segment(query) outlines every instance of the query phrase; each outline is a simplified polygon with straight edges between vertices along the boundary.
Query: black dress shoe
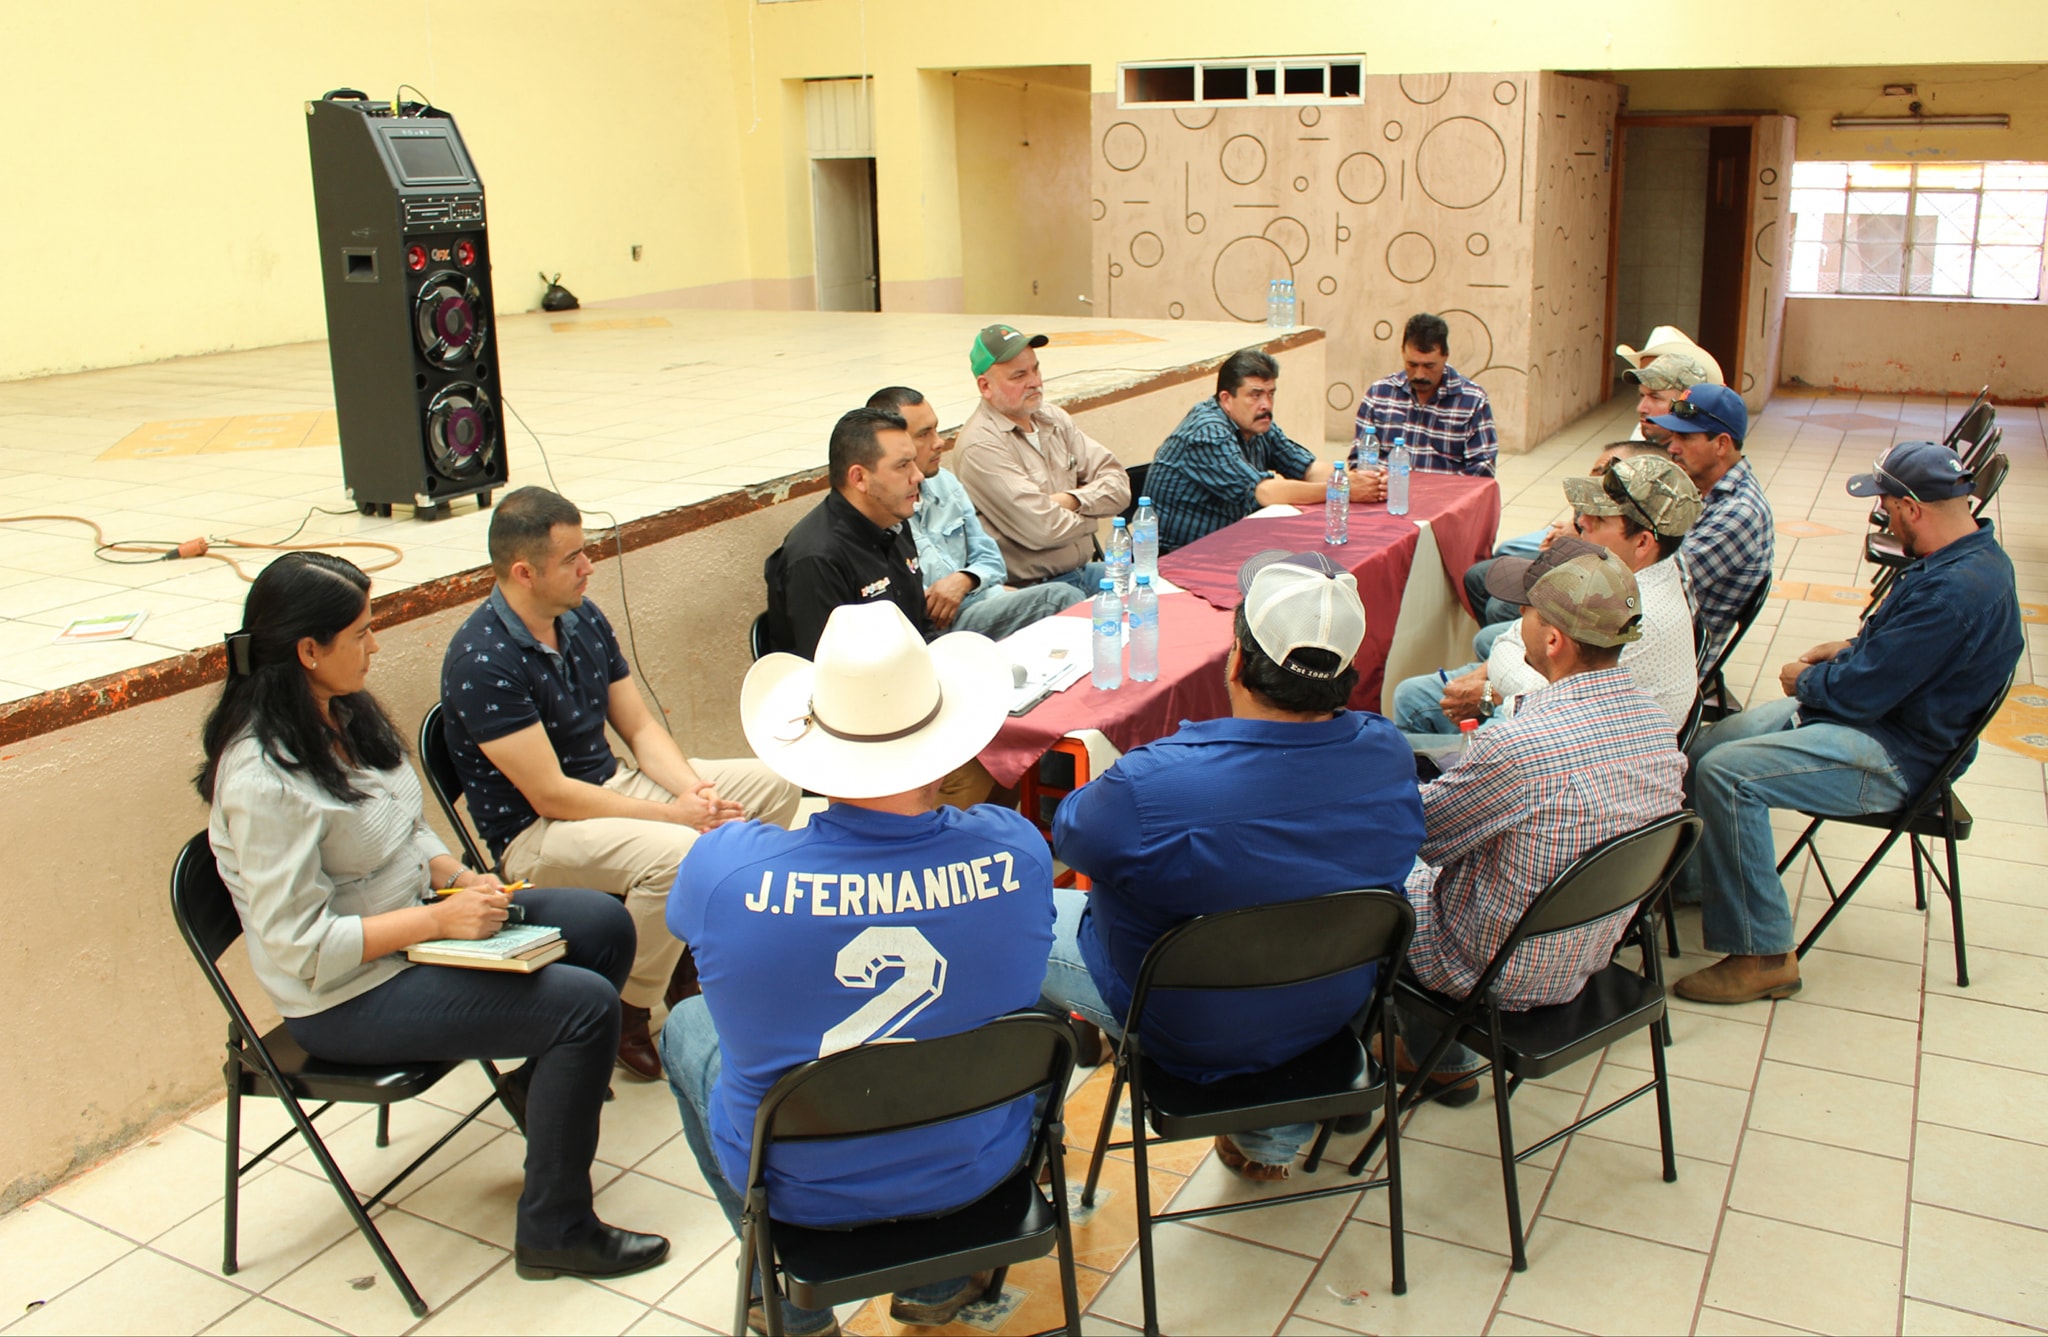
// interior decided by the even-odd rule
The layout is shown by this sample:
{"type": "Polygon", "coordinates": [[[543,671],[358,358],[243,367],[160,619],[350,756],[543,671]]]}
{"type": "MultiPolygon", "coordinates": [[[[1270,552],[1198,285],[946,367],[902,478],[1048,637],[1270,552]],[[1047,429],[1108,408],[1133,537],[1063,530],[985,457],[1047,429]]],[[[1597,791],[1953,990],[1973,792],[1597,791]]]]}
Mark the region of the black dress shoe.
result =
{"type": "Polygon", "coordinates": [[[530,1280],[546,1280],[564,1276],[603,1278],[623,1276],[649,1269],[664,1261],[670,1250],[669,1240],[659,1235],[638,1233],[600,1224],[595,1232],[573,1247],[552,1250],[536,1249],[519,1243],[515,1251],[515,1266],[518,1276],[530,1280]]]}

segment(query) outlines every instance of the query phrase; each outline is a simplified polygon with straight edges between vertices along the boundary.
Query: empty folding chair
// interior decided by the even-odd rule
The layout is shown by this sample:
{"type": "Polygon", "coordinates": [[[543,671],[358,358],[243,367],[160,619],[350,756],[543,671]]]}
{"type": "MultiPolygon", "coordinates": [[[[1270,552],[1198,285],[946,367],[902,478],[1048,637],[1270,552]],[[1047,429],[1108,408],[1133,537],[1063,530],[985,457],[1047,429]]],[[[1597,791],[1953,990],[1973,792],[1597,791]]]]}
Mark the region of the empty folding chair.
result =
{"type": "Polygon", "coordinates": [[[2014,680],[2010,679],[1975,721],[1965,739],[1953,750],[1919,793],[1906,806],[1894,812],[1831,817],[1805,813],[1810,822],[1776,866],[1781,876],[1802,851],[1809,853],[1831,905],[1797,946],[1797,955],[1803,958],[1903,836],[1909,843],[1917,909],[1927,909],[1926,877],[1931,876],[1950,901],[1957,986],[1968,986],[1958,843],[1970,837],[1973,817],[1954,791],[1954,781],[1962,772],[1981,735],[2002,706],[2014,680]],[[1813,840],[1822,826],[1829,821],[1884,831],[1880,843],[1847,884],[1837,889],[1813,840]],[[1923,841],[1942,841],[1946,876],[1923,841]]]}
{"type": "Polygon", "coordinates": [[[1758,617],[1767,602],[1771,587],[1771,577],[1767,574],[1738,612],[1735,626],[1723,642],[1703,656],[1705,666],[1700,673],[1701,720],[1710,723],[1740,711],[1741,703],[1732,701],[1725,682],[1724,671],[1734,652],[1758,617]]]}

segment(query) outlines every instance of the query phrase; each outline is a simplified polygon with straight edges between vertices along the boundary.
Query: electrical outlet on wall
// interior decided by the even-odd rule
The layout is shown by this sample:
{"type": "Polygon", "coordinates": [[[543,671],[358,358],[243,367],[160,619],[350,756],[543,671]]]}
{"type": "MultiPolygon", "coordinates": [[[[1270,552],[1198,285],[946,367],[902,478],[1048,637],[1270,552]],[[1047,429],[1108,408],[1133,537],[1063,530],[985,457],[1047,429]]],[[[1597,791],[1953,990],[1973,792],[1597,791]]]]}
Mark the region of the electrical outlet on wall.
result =
{"type": "Polygon", "coordinates": [[[631,259],[636,262],[641,261],[643,248],[641,244],[633,244],[631,247],[631,259]]]}
{"type": "Polygon", "coordinates": [[[1039,294],[1039,281],[1035,279],[1032,282],[1032,294],[1035,296],[1039,294]]]}

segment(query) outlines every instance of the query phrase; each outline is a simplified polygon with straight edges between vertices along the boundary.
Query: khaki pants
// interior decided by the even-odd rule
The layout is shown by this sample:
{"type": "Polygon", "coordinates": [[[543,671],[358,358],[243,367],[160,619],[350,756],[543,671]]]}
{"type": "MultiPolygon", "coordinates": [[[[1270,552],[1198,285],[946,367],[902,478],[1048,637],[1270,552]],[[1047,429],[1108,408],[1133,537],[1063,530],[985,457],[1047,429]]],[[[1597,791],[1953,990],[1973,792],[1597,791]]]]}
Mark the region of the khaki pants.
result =
{"type": "MultiPolygon", "coordinates": [[[[625,1005],[650,1009],[659,1003],[684,947],[666,927],[666,901],[679,866],[699,834],[689,826],[636,818],[601,818],[555,821],[539,817],[508,844],[501,862],[504,877],[543,886],[584,886],[623,898],[639,938],[630,976],[620,995],[625,1005]]],[[[802,792],[754,760],[691,761],[689,765],[723,797],[742,805],[748,817],[787,827],[794,818],[802,792]]],[[[666,803],[674,796],[635,768],[624,763],[603,787],[628,797],[666,803]]]]}

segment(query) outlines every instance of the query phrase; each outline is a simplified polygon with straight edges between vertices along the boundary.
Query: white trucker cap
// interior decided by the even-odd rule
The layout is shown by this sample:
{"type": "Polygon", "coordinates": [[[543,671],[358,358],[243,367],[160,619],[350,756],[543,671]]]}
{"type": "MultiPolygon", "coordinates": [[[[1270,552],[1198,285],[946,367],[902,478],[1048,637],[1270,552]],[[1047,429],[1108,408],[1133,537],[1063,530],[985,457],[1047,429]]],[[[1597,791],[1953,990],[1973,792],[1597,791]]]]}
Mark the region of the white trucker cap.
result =
{"type": "Polygon", "coordinates": [[[1355,577],[1322,553],[1273,550],[1251,557],[1240,569],[1238,578],[1247,624],[1255,642],[1279,665],[1306,678],[1332,679],[1349,667],[1366,634],[1366,620],[1355,577]],[[1325,672],[1288,661],[1300,649],[1320,649],[1336,656],[1336,667],[1325,672]]]}

